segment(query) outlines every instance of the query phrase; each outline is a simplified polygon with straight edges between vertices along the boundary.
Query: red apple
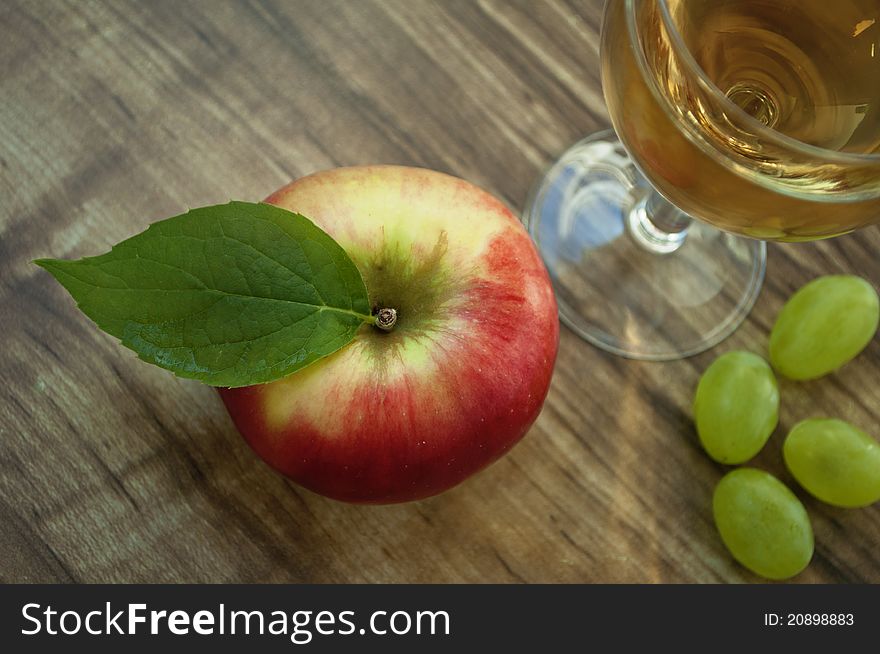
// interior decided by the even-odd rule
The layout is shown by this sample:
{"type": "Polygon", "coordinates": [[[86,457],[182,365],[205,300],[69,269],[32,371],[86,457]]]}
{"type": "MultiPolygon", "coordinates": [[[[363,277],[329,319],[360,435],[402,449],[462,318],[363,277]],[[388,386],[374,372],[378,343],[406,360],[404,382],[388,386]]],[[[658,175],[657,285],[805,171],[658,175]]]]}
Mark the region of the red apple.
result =
{"type": "Polygon", "coordinates": [[[454,486],[506,453],[526,432],[539,413],[548,390],[558,345],[557,307],[545,268],[523,227],[501,202],[468,182],[434,171],[392,166],[339,168],[302,178],[273,193],[266,201],[309,217],[345,249],[361,271],[373,306],[397,309],[398,321],[390,333],[364,324],[352,344],[284,379],[261,385],[219,391],[236,426],[257,454],[273,467],[308,489],[339,500],[369,503],[391,503],[425,498],[454,486]]]}

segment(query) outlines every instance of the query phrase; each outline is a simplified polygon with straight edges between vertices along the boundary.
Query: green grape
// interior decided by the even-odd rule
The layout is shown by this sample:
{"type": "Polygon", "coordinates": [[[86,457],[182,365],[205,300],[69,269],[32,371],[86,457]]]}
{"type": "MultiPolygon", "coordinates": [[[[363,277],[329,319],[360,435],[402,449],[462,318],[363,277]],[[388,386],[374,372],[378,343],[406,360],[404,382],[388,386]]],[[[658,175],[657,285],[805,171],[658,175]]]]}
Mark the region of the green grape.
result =
{"type": "Polygon", "coordinates": [[[880,302],[873,286],[860,277],[844,275],[818,277],[804,286],[789,299],[780,312],[770,335],[769,349],[770,361],[778,372],[793,380],[813,379],[833,371],[850,361],[868,344],[876,332],[880,318],[880,302]]]}
{"type": "Polygon", "coordinates": [[[805,508],[795,495],[780,481],[768,473],[752,468],[740,468],[730,472],[721,479],[714,492],[713,503],[714,520],[723,542],[736,560],[757,574],[769,579],[785,579],[796,575],[806,567],[812,557],[814,546],[812,527],[805,508]]]}
{"type": "Polygon", "coordinates": [[[800,485],[817,498],[832,505],[850,508],[866,506],[880,500],[880,443],[851,424],[835,419],[812,419],[802,421],[793,427],[784,443],[783,454],[787,466],[800,485]]]}
{"type": "Polygon", "coordinates": [[[764,445],[775,428],[778,420],[779,396],[776,380],[770,367],[764,359],[757,355],[743,351],[733,351],[720,356],[709,366],[700,379],[694,399],[693,410],[697,433],[704,448],[711,458],[721,463],[732,464],[742,463],[756,455],[764,445]]]}

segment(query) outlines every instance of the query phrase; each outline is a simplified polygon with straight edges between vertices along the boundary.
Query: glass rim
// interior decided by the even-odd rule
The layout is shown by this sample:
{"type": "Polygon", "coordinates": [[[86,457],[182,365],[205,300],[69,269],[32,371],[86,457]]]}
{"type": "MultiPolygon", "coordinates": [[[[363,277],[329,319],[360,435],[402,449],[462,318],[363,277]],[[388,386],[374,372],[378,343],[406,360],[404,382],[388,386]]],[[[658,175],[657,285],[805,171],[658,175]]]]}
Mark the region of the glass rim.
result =
{"type": "MultiPolygon", "coordinates": [[[[844,163],[862,165],[880,164],[880,152],[868,153],[855,153],[843,152],[809,144],[787,135],[766,125],[752,116],[728,98],[724,92],[713,82],[693,56],[671,16],[667,0],[655,0],[659,6],[661,18],[674,48],[689,73],[705,91],[721,104],[724,109],[734,114],[752,130],[755,135],[764,137],[776,142],[787,148],[803,153],[830,163],[844,163]]],[[[632,20],[635,0],[625,0],[627,7],[627,19],[632,37],[636,36],[632,20]]],[[[637,41],[640,52],[636,58],[641,69],[646,64],[644,60],[645,52],[637,41]]],[[[650,86],[656,86],[656,80],[647,75],[650,86]]],[[[643,76],[647,72],[642,70],[643,76]]]]}

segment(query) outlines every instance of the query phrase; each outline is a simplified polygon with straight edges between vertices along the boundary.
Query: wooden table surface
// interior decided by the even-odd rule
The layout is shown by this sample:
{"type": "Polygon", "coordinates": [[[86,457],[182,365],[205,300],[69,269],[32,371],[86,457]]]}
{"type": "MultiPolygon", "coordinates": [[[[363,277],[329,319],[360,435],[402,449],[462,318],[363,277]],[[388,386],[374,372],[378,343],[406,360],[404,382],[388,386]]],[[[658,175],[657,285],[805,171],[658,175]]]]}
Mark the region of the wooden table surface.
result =
{"type": "MultiPolygon", "coordinates": [[[[701,453],[690,418],[690,400],[700,372],[718,353],[739,347],[764,353],[768,331],[783,300],[802,283],[822,273],[855,272],[880,285],[880,232],[875,228],[820,244],[770,246],[767,281],[749,320],[719,348],[688,360],[659,364],[623,360],[594,349],[563,327],[554,380],[542,416],[511,454],[449,493],[418,503],[370,508],[337,503],[296,487],[261,463],[236,433],[214,390],[145,364],[91,324],[57,283],[28,261],[43,256],[70,258],[100,253],[155,221],[194,207],[234,199],[258,200],[294,177],[334,166],[379,162],[423,166],[449,172],[487,188],[519,212],[530,186],[550,161],[576,139],[608,124],[600,88],[598,50],[601,0],[387,0],[71,2],[13,0],[0,4],[0,364],[0,582],[736,582],[757,580],[727,555],[712,525],[710,493],[725,470],[701,453]]],[[[781,425],[755,463],[791,483],[781,459],[782,437],[799,418],[825,414],[845,418],[878,435],[879,339],[840,373],[809,384],[782,383],[781,425]]],[[[798,491],[813,519],[817,552],[798,582],[880,581],[880,507],[850,511],[826,507],[798,491]]]]}

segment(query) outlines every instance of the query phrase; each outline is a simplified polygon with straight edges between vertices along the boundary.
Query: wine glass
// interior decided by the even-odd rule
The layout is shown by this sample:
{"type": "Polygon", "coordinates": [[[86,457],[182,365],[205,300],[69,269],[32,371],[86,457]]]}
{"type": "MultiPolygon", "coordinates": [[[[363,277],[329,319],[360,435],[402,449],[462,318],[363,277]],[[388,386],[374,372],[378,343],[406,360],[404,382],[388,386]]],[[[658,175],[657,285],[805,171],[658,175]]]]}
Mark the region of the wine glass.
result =
{"type": "Polygon", "coordinates": [[[766,241],[805,241],[839,235],[880,220],[880,2],[871,0],[607,0],[603,22],[601,52],[603,89],[614,128],[585,138],[563,154],[532,191],[522,217],[545,260],[557,293],[561,319],[574,331],[601,348],[632,359],[669,360],[696,354],[717,344],[742,322],[757,298],[765,271],[766,241]]]}

